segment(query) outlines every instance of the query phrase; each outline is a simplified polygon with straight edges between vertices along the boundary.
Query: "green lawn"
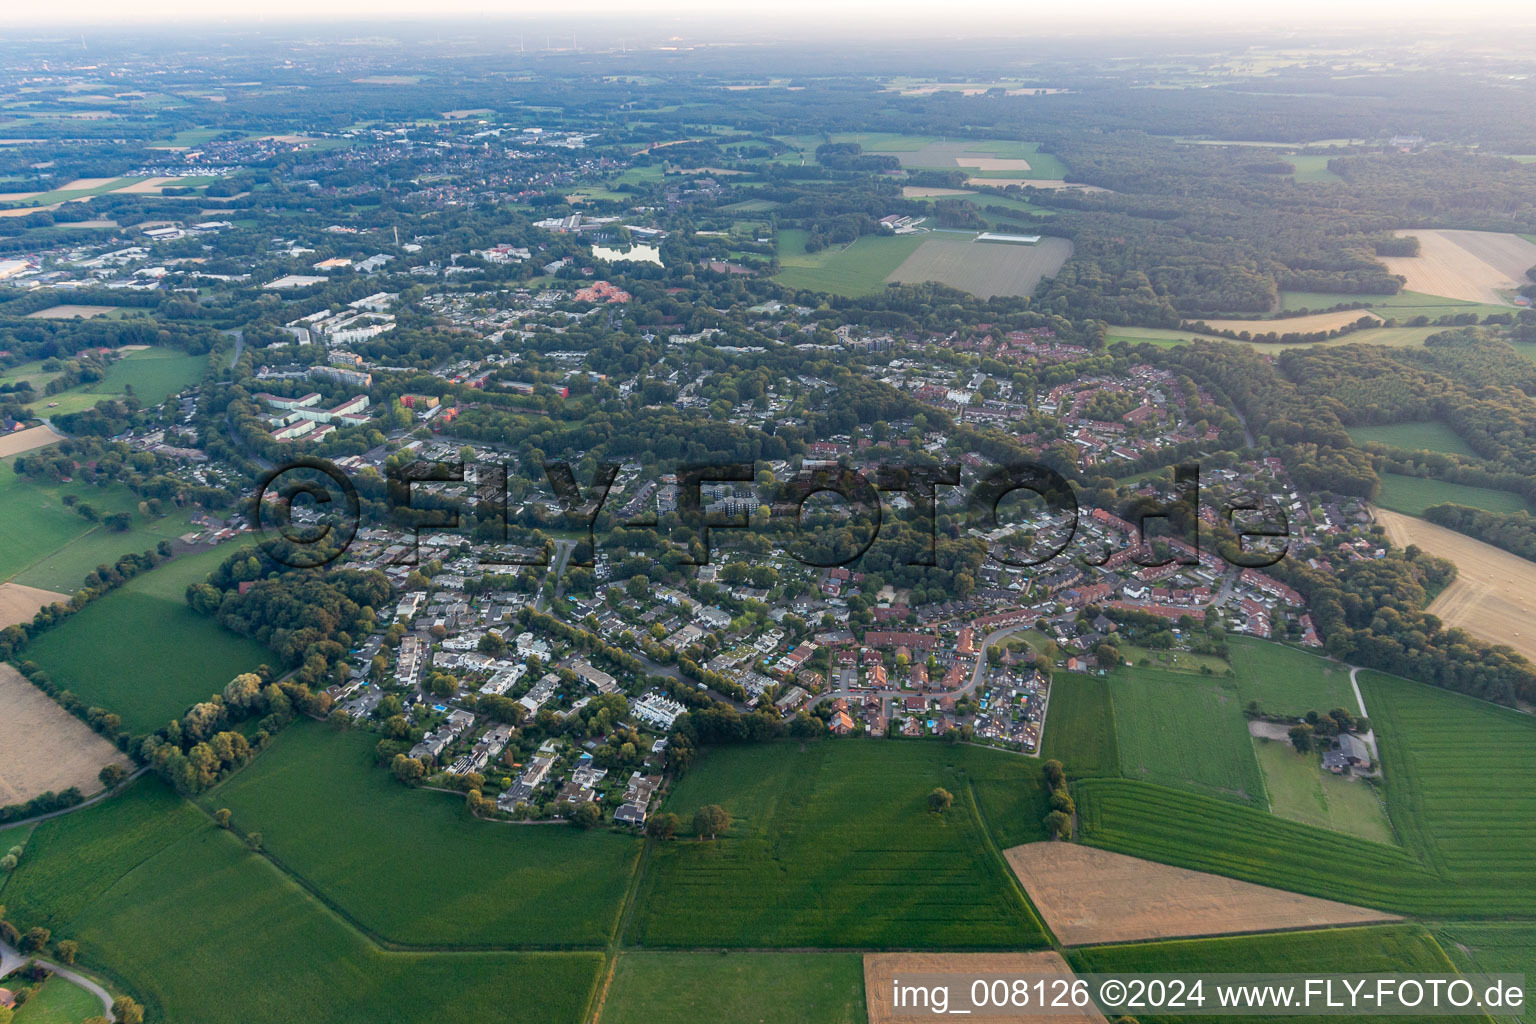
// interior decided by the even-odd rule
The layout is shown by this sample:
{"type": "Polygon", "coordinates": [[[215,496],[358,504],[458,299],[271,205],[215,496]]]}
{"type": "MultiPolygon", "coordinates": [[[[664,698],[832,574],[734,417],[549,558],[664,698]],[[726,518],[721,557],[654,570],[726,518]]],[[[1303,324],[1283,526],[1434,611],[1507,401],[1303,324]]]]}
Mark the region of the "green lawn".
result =
{"type": "MultiPolygon", "coordinates": [[[[1444,950],[1422,926],[1408,924],[1157,942],[1081,948],[1067,954],[1077,971],[1150,974],[1185,972],[1224,973],[1371,973],[1454,974],[1454,967],[1444,950]]],[[[1148,1013],[1136,1019],[1167,1023],[1186,1020],[1295,1021],[1298,1017],[1251,1015],[1236,1017],[1203,1017],[1148,1013]]],[[[1382,1017],[1378,1020],[1423,1021],[1426,1017],[1382,1017]]]]}
{"type": "Polygon", "coordinates": [[[176,348],[153,347],[128,354],[111,365],[102,380],[41,397],[28,405],[37,415],[56,416],[92,408],[101,400],[122,398],[130,387],[144,406],[156,406],[170,396],[201,380],[207,366],[206,355],[191,355],[176,348]]]}
{"type": "Polygon", "coordinates": [[[1476,452],[1458,435],[1446,425],[1437,421],[1428,421],[1380,426],[1360,426],[1348,428],[1349,437],[1358,445],[1375,442],[1390,446],[1417,451],[1423,450],[1440,452],[1477,458],[1476,452]]]}
{"type": "Polygon", "coordinates": [[[1289,742],[1255,737],[1254,742],[1257,758],[1264,776],[1272,812],[1292,820],[1382,843],[1392,843],[1394,839],[1385,810],[1373,789],[1362,780],[1341,778],[1323,770],[1317,752],[1298,753],[1289,742]]]}
{"type": "Polygon", "coordinates": [[[866,1018],[862,955],[849,953],[627,952],[620,955],[598,1024],[694,1024],[698,1022],[750,1021],[754,1024],[865,1024],[866,1018]]]}
{"type": "Polygon", "coordinates": [[[1360,682],[1381,749],[1388,813],[1402,847],[1368,842],[1236,805],[1159,786],[1108,778],[1075,784],[1084,841],[1118,851],[1330,898],[1406,913],[1488,919],[1536,915],[1536,863],[1528,854],[1536,844],[1536,718],[1410,681],[1362,671],[1360,682]]]}
{"type": "Polygon", "coordinates": [[[652,849],[628,940],[645,946],[953,948],[1029,947],[1044,944],[1044,932],[998,853],[998,847],[1043,837],[1039,822],[1046,809],[1035,761],[978,747],[878,741],[824,741],[710,749],[678,784],[665,806],[688,822],[698,806],[719,802],[735,819],[729,833],[716,841],[682,839],[652,849]],[[927,796],[939,785],[954,794],[954,804],[944,816],[928,811],[927,796]],[[995,843],[978,817],[977,804],[999,836],[995,843]]]}
{"type": "Polygon", "coordinates": [[[87,702],[120,714],[129,733],[148,733],[179,716],[192,704],[222,689],[232,677],[264,663],[277,666],[277,656],[256,642],[224,630],[211,618],[199,615],[186,606],[183,596],[187,584],[205,579],[208,569],[229,552],[216,548],[184,560],[177,559],[140,576],[84,608],[62,624],[40,635],[27,649],[25,657],[43,667],[55,681],[87,702]]]}
{"type": "Polygon", "coordinates": [[[1250,701],[1258,700],[1265,713],[1298,718],[1312,709],[1323,713],[1340,706],[1355,713],[1359,708],[1349,681],[1348,667],[1310,653],[1276,643],[1247,637],[1229,637],[1227,642],[1242,706],[1246,707],[1250,701]]]}
{"type": "Polygon", "coordinates": [[[389,952],[374,946],[264,859],[155,781],[146,779],[111,801],[40,825],[32,855],[0,890],[11,919],[26,928],[39,923],[80,943],[82,965],[106,975],[145,1003],[150,1019],[189,1024],[283,1024],[299,1018],[336,1024],[375,1024],[380,1021],[493,1020],[519,1024],[576,1024],[584,1018],[602,959],[596,954],[389,952]]]}
{"type": "Polygon", "coordinates": [[[1184,672],[1198,672],[1207,667],[1214,673],[1223,674],[1231,667],[1227,661],[1217,656],[1178,650],[1154,650],[1131,644],[1117,643],[1116,646],[1123,660],[1138,666],[1145,660],[1149,667],[1184,672]]]}
{"type": "Polygon", "coordinates": [[[1428,506],[1449,502],[1502,514],[1512,514],[1519,510],[1534,511],[1520,496],[1506,491],[1456,484],[1432,478],[1422,478],[1385,472],[1380,474],[1382,483],[1376,502],[1379,506],[1408,515],[1421,516],[1428,506]]]}
{"type": "Polygon", "coordinates": [[[15,1024],[79,1024],[88,1018],[103,1014],[103,1004],[94,994],[56,975],[44,982],[23,1007],[17,1010],[14,1019],[15,1024]]]}
{"type": "Polygon", "coordinates": [[[442,947],[603,945],[611,938],[640,848],[638,839],[601,830],[584,833],[563,825],[518,825],[480,821],[469,817],[459,796],[407,789],[372,761],[377,735],[360,732],[344,734],[307,721],[285,731],[258,760],[201,800],[207,808],[229,807],[239,830],[260,832],[269,854],[367,929],[391,942],[442,947]]]}
{"type": "Polygon", "coordinates": [[[1116,741],[1114,712],[1106,678],[1064,672],[1053,678],[1043,738],[1042,757],[1060,760],[1073,778],[1119,775],[1119,754],[1116,741]]]}
{"type": "Polygon", "coordinates": [[[1139,667],[1115,669],[1107,678],[1113,706],[1121,772],[1126,778],[1188,788],[1202,793],[1265,808],[1263,784],[1249,738],[1238,692],[1231,680],[1139,667]]]}
{"type": "Polygon", "coordinates": [[[808,233],[802,230],[781,230],[778,239],[778,253],[781,269],[774,280],[788,288],[812,290],[846,296],[857,296],[879,291],[885,287],[885,280],[928,236],[920,234],[906,235],[866,235],[846,245],[835,245],[808,255],[804,248],[808,233]]]}

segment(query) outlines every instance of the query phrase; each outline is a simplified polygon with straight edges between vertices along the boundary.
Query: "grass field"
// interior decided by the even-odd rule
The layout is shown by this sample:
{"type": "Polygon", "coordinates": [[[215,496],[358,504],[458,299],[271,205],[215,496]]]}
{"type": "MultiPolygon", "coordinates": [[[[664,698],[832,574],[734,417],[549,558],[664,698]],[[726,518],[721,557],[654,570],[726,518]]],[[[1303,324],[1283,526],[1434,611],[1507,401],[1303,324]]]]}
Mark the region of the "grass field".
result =
{"type": "Polygon", "coordinates": [[[286,731],[257,761],[202,799],[207,808],[229,807],[240,831],[260,831],[267,852],[367,929],[395,943],[443,947],[600,945],[610,940],[641,843],[603,830],[583,833],[566,826],[493,824],[468,817],[460,797],[406,789],[372,761],[377,737],[367,733],[340,734],[316,724],[303,723],[286,731]]]}
{"type": "Polygon", "coordinates": [[[578,1024],[590,1000],[601,961],[599,954],[389,952],[377,948],[271,865],[156,781],[145,779],[106,803],[46,823],[38,828],[26,861],[0,888],[10,919],[28,927],[39,923],[80,942],[84,967],[103,972],[144,1002],[151,1018],[187,1024],[285,1024],[295,1019],[294,1000],[302,997],[304,1018],[338,1024],[374,1024],[379,1021],[494,1019],[519,1024],[578,1024]]]}
{"type": "Polygon", "coordinates": [[[1140,667],[1115,669],[1107,678],[1113,706],[1121,772],[1126,778],[1188,788],[1201,793],[1265,807],[1263,783],[1249,740],[1239,694],[1231,681],[1190,674],[1140,667]]]}
{"type": "Polygon", "coordinates": [[[1296,154],[1283,157],[1294,169],[1293,180],[1299,183],[1333,183],[1342,182],[1343,178],[1328,169],[1327,165],[1331,157],[1325,154],[1318,155],[1296,154]]]}
{"type": "Polygon", "coordinates": [[[65,483],[36,483],[13,472],[14,457],[0,460],[0,581],[13,581],[20,584],[69,593],[79,588],[86,573],[103,563],[110,564],[123,554],[153,549],[161,540],[172,540],[190,529],[189,513],[174,509],[162,518],[145,517],[136,510],[141,498],[120,483],[101,488],[76,481],[65,483]],[[87,520],[63,503],[66,495],[72,495],[104,516],[125,510],[134,516],[130,530],[121,533],[87,520]]]}
{"type": "Polygon", "coordinates": [[[1523,499],[1510,492],[1479,487],[1455,484],[1431,478],[1414,477],[1385,472],[1381,474],[1382,486],[1375,503],[1382,507],[1411,516],[1422,516],[1423,510],[1432,505],[1450,502],[1502,514],[1511,514],[1520,510],[1533,511],[1523,499]]]}
{"type": "Polygon", "coordinates": [[[1081,828],[1086,841],[1113,850],[1381,909],[1446,917],[1495,918],[1536,914],[1536,865],[1529,856],[1536,829],[1536,718],[1413,682],[1362,671],[1362,688],[1381,748],[1388,813],[1403,847],[1367,842],[1228,803],[1162,787],[1121,780],[1087,780],[1076,784],[1081,828]]]}
{"type": "Polygon", "coordinates": [[[1423,450],[1475,457],[1477,453],[1449,427],[1439,421],[1427,421],[1379,426],[1360,426],[1348,428],[1349,438],[1359,445],[1375,442],[1390,446],[1417,451],[1423,450]]]}
{"type": "MultiPolygon", "coordinates": [[[[1182,940],[1080,948],[1069,953],[1069,959],[1079,972],[1169,973],[1176,972],[1249,973],[1320,972],[1452,974],[1455,970],[1445,951],[1421,925],[1404,924],[1289,932],[1264,935],[1182,940]]],[[[1236,1018],[1185,1017],[1159,1014],[1138,1016],[1138,1020],[1170,1022],[1188,1019],[1294,1020],[1298,1018],[1251,1016],[1236,1018]]],[[[1423,1021],[1424,1017],[1384,1017],[1380,1020],[1423,1021]]]]}
{"type": "Polygon", "coordinates": [[[15,1024],[78,1024],[90,1017],[100,1015],[103,1010],[101,1001],[94,994],[56,975],[44,982],[23,1007],[17,1010],[14,1018],[15,1024]]]}
{"type": "Polygon", "coordinates": [[[36,638],[25,655],[46,670],[58,684],[71,690],[84,701],[118,713],[130,734],[147,733],[164,725],[192,704],[223,688],[233,676],[264,663],[277,665],[276,655],[255,642],[222,629],[214,620],[191,611],[182,596],[188,583],[200,581],[228,551],[218,548],[162,565],[87,606],[65,622],[36,638]]]}
{"type": "MultiPolygon", "coordinates": [[[[1444,924],[1435,926],[1436,938],[1451,960],[1465,972],[1490,973],[1523,973],[1527,975],[1527,992],[1528,996],[1532,977],[1536,977],[1536,923],[1444,924]]],[[[1521,1016],[1509,1015],[1494,1019],[1508,1021],[1521,1020],[1521,1016]]],[[[1527,1009],[1523,1017],[1528,1020],[1531,1012],[1527,1009]]]]}
{"type": "Polygon", "coordinates": [[[866,235],[845,246],[833,246],[808,255],[804,247],[808,234],[801,229],[782,230],[778,237],[778,253],[781,269],[774,279],[785,287],[827,292],[845,296],[865,295],[883,290],[887,277],[922,244],[925,235],[866,235]]]}
{"type": "Polygon", "coordinates": [[[652,849],[629,939],[648,946],[770,947],[969,948],[1043,945],[1044,930],[1026,903],[977,813],[977,804],[1006,842],[1042,838],[1043,792],[1034,762],[986,749],[933,743],[830,742],[721,748],[708,751],[677,786],[665,807],[688,822],[698,806],[719,802],[735,819],[729,833],[716,841],[681,840],[652,849]],[[928,811],[926,797],[938,785],[954,794],[954,806],[943,816],[928,811]]]}
{"type": "Polygon", "coordinates": [[[1236,678],[1238,695],[1244,708],[1251,700],[1258,700],[1265,712],[1287,716],[1300,716],[1311,710],[1325,712],[1339,706],[1356,712],[1357,705],[1346,667],[1309,653],[1275,643],[1246,637],[1229,637],[1227,642],[1236,678]]]}
{"type": "Polygon", "coordinates": [[[1394,838],[1385,810],[1372,788],[1363,781],[1342,778],[1323,771],[1317,753],[1298,753],[1288,742],[1255,737],[1253,741],[1257,758],[1264,776],[1272,812],[1292,820],[1382,843],[1392,843],[1394,838]]]}
{"type": "Polygon", "coordinates": [[[1205,667],[1216,673],[1224,673],[1231,667],[1228,662],[1218,656],[1178,650],[1154,650],[1131,644],[1116,643],[1122,661],[1127,661],[1139,666],[1144,659],[1150,667],[1185,672],[1199,672],[1205,667]]]}
{"type": "Polygon", "coordinates": [[[153,347],[128,354],[111,365],[102,380],[38,398],[28,406],[40,415],[61,415],[93,408],[98,401],[123,397],[130,386],[140,402],[147,406],[154,406],[201,379],[207,365],[207,356],[191,355],[175,348],[153,347]]]}
{"type": "Polygon", "coordinates": [[[966,234],[944,234],[932,233],[892,272],[889,280],[913,284],[936,281],[987,299],[997,295],[1026,296],[1033,294],[1041,281],[1054,276],[1071,255],[1073,243],[1063,238],[1042,238],[1035,246],[978,242],[966,234]]]}
{"type": "Polygon", "coordinates": [[[1116,739],[1114,711],[1106,679],[1102,677],[1065,673],[1053,680],[1043,740],[1042,757],[1059,759],[1073,778],[1119,775],[1119,753],[1116,739]]]}
{"type": "Polygon", "coordinates": [[[1110,326],[1106,339],[1111,343],[1122,341],[1133,344],[1145,342],[1162,347],[1168,347],[1197,339],[1228,341],[1235,344],[1247,344],[1261,351],[1273,352],[1281,351],[1286,347],[1310,348],[1315,347],[1336,347],[1352,344],[1376,344],[1392,347],[1419,347],[1429,335],[1445,331],[1440,327],[1420,327],[1372,328],[1354,332],[1335,339],[1292,346],[1237,341],[1187,330],[1125,326],[1110,326]]]}
{"type": "Polygon", "coordinates": [[[866,1012],[862,956],[854,953],[782,953],[626,952],[619,957],[598,1024],[692,1024],[704,1021],[750,1021],[754,1024],[864,1024],[866,1012]]]}

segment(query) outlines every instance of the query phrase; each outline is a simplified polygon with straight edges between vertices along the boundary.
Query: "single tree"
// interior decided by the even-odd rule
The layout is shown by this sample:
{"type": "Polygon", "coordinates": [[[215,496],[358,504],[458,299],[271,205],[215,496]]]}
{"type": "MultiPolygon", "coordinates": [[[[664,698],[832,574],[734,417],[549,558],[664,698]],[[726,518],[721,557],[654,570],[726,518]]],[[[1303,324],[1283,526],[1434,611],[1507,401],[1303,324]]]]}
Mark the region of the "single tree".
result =
{"type": "Polygon", "coordinates": [[[44,949],[48,944],[51,938],[51,932],[47,929],[39,926],[32,928],[23,935],[17,947],[22,954],[32,954],[44,949]]]}
{"type": "Polygon", "coordinates": [[[1288,729],[1288,735],[1294,747],[1298,752],[1306,753],[1314,750],[1314,727],[1310,723],[1302,722],[1288,729]]]}
{"type": "Polygon", "coordinates": [[[596,803],[589,801],[584,801],[571,812],[569,819],[572,824],[583,829],[591,829],[600,823],[602,816],[601,810],[596,803]]]}
{"type": "Polygon", "coordinates": [[[1054,838],[1066,838],[1070,836],[1071,826],[1071,817],[1064,812],[1060,811],[1052,811],[1044,817],[1044,824],[1048,833],[1054,838]]]}
{"type": "Polygon", "coordinates": [[[936,787],[930,794],[928,798],[928,804],[931,811],[942,814],[949,810],[953,802],[953,795],[944,788],[936,787]]]}
{"type": "Polygon", "coordinates": [[[232,816],[231,811],[227,808],[221,808],[216,811],[214,816],[217,824],[222,828],[229,829],[232,816]]]}
{"type": "Polygon", "coordinates": [[[98,776],[104,787],[110,790],[121,784],[128,774],[126,770],[122,765],[115,763],[109,763],[101,769],[98,776]]]}
{"type": "Polygon", "coordinates": [[[647,834],[656,839],[667,840],[674,838],[681,824],[677,815],[670,812],[663,812],[650,817],[646,824],[647,834]]]}
{"type": "Polygon", "coordinates": [[[142,1006],[129,996],[119,996],[112,1004],[113,1014],[118,1024],[143,1024],[144,1014],[142,1006]]]}
{"type": "Polygon", "coordinates": [[[55,956],[61,962],[67,965],[74,964],[79,952],[78,943],[72,940],[60,940],[55,946],[55,956]]]}
{"type": "Polygon", "coordinates": [[[1050,759],[1044,762],[1042,768],[1048,788],[1053,789],[1058,788],[1065,778],[1064,765],[1058,759],[1050,759]]]}

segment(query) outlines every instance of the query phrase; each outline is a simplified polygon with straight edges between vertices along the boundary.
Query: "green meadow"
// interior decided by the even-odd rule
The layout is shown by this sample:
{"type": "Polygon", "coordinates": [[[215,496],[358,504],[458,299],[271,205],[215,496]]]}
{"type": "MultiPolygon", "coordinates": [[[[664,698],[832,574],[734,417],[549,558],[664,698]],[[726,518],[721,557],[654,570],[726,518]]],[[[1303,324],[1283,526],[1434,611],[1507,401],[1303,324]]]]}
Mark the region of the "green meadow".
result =
{"type": "Polygon", "coordinates": [[[637,898],[637,914],[626,940],[649,947],[768,947],[975,948],[1040,946],[1045,932],[998,853],[997,847],[1042,838],[1043,792],[1035,762],[997,751],[945,744],[823,741],[709,749],[680,781],[664,806],[688,823],[699,806],[718,803],[733,816],[730,831],[717,840],[682,839],[652,848],[637,898]],[[926,797],[940,785],[954,795],[953,805],[944,815],[929,811],[926,797]],[[994,843],[986,826],[999,829],[994,843]]]}
{"type": "Polygon", "coordinates": [[[774,280],[788,288],[822,291],[845,296],[857,296],[879,291],[885,287],[885,279],[924,241],[925,235],[867,235],[845,245],[833,245],[814,253],[804,252],[808,233],[800,229],[786,229],[778,233],[778,253],[781,269],[774,280]]]}
{"type": "Polygon", "coordinates": [[[78,1024],[103,1012],[102,1003],[94,994],[56,975],[43,982],[24,1006],[17,1009],[14,1019],[15,1024],[78,1024]]]}
{"type": "Polygon", "coordinates": [[[1076,778],[1120,775],[1119,752],[1116,737],[1114,710],[1109,693],[1109,682],[1102,677],[1060,672],[1052,682],[1042,745],[1042,757],[1060,760],[1070,776],[1076,778]]]}
{"type": "Polygon", "coordinates": [[[863,956],[855,953],[660,952],[625,952],[620,954],[598,1024],[694,1024],[698,1022],[750,1021],[754,1024],[866,1024],[863,956]]]}
{"type": "Polygon", "coordinates": [[[1265,808],[1263,781],[1254,757],[1238,692],[1231,680],[1151,668],[1118,668],[1108,676],[1119,755],[1120,772],[1125,778],[1188,788],[1194,791],[1265,808]]]}
{"type": "Polygon", "coordinates": [[[1449,426],[1437,421],[1418,422],[1371,426],[1359,426],[1347,428],[1350,438],[1358,445],[1374,443],[1416,451],[1432,451],[1477,458],[1476,452],[1457,434],[1449,426]]]}
{"type": "Polygon", "coordinates": [[[186,606],[183,595],[188,584],[201,581],[228,551],[216,548],[174,560],[139,576],[39,636],[28,647],[25,657],[45,669],[55,682],[89,703],[119,714],[130,734],[149,733],[181,715],[190,705],[222,689],[232,677],[262,664],[277,665],[276,655],[260,644],[222,629],[212,618],[201,616],[186,606]]]}
{"type": "Polygon", "coordinates": [[[306,721],[287,730],[255,762],[201,799],[207,809],[228,807],[240,832],[260,832],[269,855],[361,927],[391,943],[451,948],[521,945],[535,947],[598,946],[611,940],[641,844],[632,837],[601,830],[582,832],[566,825],[490,824],[470,817],[460,796],[405,788],[373,760],[377,735],[361,732],[344,734],[306,721]]]}
{"type": "Polygon", "coordinates": [[[1290,717],[1301,716],[1312,709],[1323,713],[1339,706],[1354,712],[1358,710],[1347,667],[1310,653],[1276,643],[1247,637],[1229,637],[1227,641],[1242,707],[1257,699],[1265,712],[1290,717]]]}
{"type": "Polygon", "coordinates": [[[1256,755],[1264,776],[1272,812],[1292,820],[1382,843],[1392,843],[1394,838],[1385,810],[1374,789],[1364,781],[1336,776],[1322,769],[1318,752],[1298,753],[1287,740],[1256,737],[1253,741],[1256,755]]]}
{"type": "Polygon", "coordinates": [[[1417,477],[1385,472],[1380,474],[1382,484],[1375,504],[1407,515],[1422,516],[1425,509],[1433,505],[1449,502],[1507,515],[1521,510],[1532,511],[1529,505],[1519,496],[1506,491],[1456,484],[1432,478],[1417,477]]]}
{"type": "Polygon", "coordinates": [[[202,379],[208,357],[165,347],[152,347],[128,354],[111,365],[102,380],[68,389],[53,395],[42,396],[28,406],[39,416],[55,416],[91,409],[100,401],[125,397],[130,387],[141,404],[154,406],[202,379]]]}
{"type": "Polygon", "coordinates": [[[602,960],[598,953],[448,952],[380,949],[243,842],[153,780],[143,780],[113,800],[39,825],[28,859],[0,887],[9,919],[25,927],[41,924],[80,943],[82,964],[143,1001],[150,1020],[172,1020],[180,1024],[287,1024],[297,1017],[334,1024],[374,1024],[379,1021],[492,1020],[521,1024],[578,1024],[587,1013],[602,960]]]}

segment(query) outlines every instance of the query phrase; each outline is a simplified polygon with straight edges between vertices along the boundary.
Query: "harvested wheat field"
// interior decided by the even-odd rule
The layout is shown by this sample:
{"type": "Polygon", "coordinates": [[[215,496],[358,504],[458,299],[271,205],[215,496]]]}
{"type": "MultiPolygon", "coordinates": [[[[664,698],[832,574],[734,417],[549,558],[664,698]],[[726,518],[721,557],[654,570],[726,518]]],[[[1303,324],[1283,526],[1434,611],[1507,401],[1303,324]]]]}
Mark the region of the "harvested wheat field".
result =
{"type": "Polygon", "coordinates": [[[1536,244],[1514,234],[1458,230],[1415,230],[1396,232],[1401,236],[1416,236],[1420,242],[1420,255],[1413,257],[1386,257],[1381,259],[1390,272],[1406,277],[1405,290],[1489,304],[1510,304],[1503,292],[1511,292],[1527,282],[1524,271],[1536,265],[1536,244]]]}
{"type": "Polygon", "coordinates": [[[54,603],[69,603],[71,595],[10,583],[0,584],[0,628],[31,621],[38,610],[54,603]]]}
{"type": "Polygon", "coordinates": [[[1376,323],[1382,322],[1382,318],[1367,310],[1355,309],[1293,317],[1260,320],[1238,319],[1206,319],[1202,321],[1212,330],[1248,331],[1253,334],[1263,334],[1273,332],[1280,335],[1295,333],[1307,334],[1334,330],[1356,322],[1364,316],[1376,323]]]}
{"type": "Polygon", "coordinates": [[[63,437],[46,424],[6,434],[0,435],[0,458],[11,456],[61,441],[63,437]]]}
{"type": "Polygon", "coordinates": [[[77,317],[89,319],[99,315],[104,315],[115,311],[118,307],[95,305],[60,304],[26,314],[29,318],[52,319],[71,319],[77,317]]]}
{"type": "Polygon", "coordinates": [[[1069,946],[1169,938],[1274,931],[1396,920],[1391,914],[1151,862],[1074,843],[1038,842],[1008,849],[1004,855],[1042,917],[1061,942],[1069,946]]]}
{"type": "MultiPolygon", "coordinates": [[[[971,1010],[970,995],[972,981],[1001,976],[1040,975],[1073,979],[1072,969],[1058,953],[1049,951],[1029,953],[931,953],[915,952],[868,954],[863,958],[869,1024],[910,1024],[917,1021],[933,1021],[937,1015],[933,1007],[912,1006],[910,1000],[902,1007],[894,1006],[894,982],[929,986],[944,982],[949,990],[947,1013],[971,1010]]],[[[989,1011],[984,1018],[1002,1024],[1037,1024],[1042,1021],[1057,1024],[1105,1024],[1105,1018],[1092,1003],[1085,1007],[1052,1014],[1008,1014],[989,1011]]],[[[1054,998],[1056,991],[1048,985],[1046,994],[1054,998]]]]}
{"type": "Polygon", "coordinates": [[[1393,543],[1402,547],[1415,543],[1428,554],[1451,560],[1458,568],[1457,578],[1430,604],[1428,611],[1440,618],[1445,625],[1459,627],[1491,643],[1506,644],[1528,658],[1536,658],[1536,564],[1493,546],[1428,521],[1378,508],[1374,513],[1393,543]]]}
{"type": "Polygon", "coordinates": [[[175,177],[150,177],[116,190],[117,194],[146,194],[157,193],[166,187],[177,185],[182,179],[175,177]]]}
{"type": "Polygon", "coordinates": [[[11,666],[0,663],[0,806],[25,802],[47,791],[58,792],[75,785],[87,794],[102,788],[97,775],[107,763],[117,763],[131,771],[133,766],[118,749],[58,705],[11,666]]]}

